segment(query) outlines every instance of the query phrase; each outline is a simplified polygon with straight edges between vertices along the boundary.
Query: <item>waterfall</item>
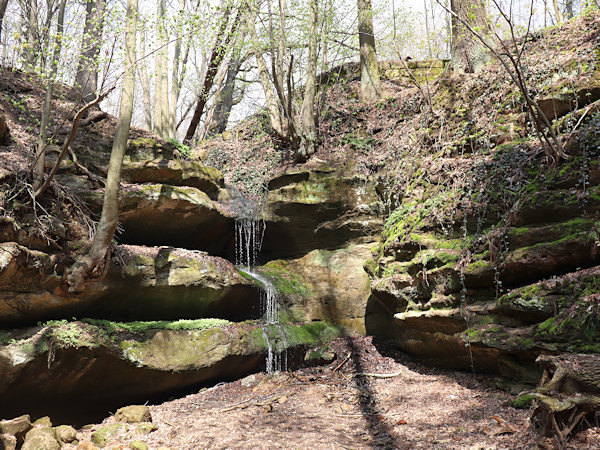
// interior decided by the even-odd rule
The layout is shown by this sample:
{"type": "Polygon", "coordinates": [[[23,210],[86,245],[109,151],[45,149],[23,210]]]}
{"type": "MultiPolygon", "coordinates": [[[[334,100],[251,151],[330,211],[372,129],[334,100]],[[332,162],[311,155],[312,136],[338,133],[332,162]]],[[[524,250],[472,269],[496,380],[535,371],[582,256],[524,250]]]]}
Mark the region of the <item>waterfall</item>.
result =
{"type": "Polygon", "coordinates": [[[261,248],[264,235],[265,226],[263,221],[246,218],[236,220],[235,225],[235,261],[236,265],[252,269],[256,266],[257,258],[261,248]]]}
{"type": "Polygon", "coordinates": [[[265,226],[264,222],[254,219],[244,218],[236,220],[235,227],[235,263],[262,285],[261,309],[263,313],[263,320],[262,331],[267,347],[266,372],[270,374],[283,370],[287,370],[287,341],[284,329],[279,322],[279,301],[278,291],[274,283],[263,274],[254,271],[262,244],[265,226]]]}

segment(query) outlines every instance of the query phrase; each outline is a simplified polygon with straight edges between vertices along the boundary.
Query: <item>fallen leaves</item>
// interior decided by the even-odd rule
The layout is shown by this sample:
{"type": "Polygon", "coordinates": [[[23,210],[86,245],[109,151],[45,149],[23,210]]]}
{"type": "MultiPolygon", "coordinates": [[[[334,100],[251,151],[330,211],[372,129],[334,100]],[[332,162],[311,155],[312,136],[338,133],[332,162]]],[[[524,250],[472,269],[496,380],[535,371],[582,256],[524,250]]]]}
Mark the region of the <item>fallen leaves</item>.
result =
{"type": "Polygon", "coordinates": [[[495,415],[490,417],[491,422],[489,426],[483,427],[483,431],[487,434],[491,436],[495,436],[503,434],[510,434],[518,432],[517,428],[510,424],[500,417],[495,415]]]}

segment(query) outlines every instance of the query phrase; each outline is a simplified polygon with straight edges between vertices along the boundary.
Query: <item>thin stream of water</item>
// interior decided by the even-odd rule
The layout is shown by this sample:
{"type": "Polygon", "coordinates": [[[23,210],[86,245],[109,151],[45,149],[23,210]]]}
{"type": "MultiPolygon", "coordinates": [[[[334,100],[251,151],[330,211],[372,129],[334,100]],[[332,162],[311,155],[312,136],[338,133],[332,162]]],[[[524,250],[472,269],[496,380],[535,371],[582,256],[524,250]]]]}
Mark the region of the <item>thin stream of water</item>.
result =
{"type": "Polygon", "coordinates": [[[287,341],[284,329],[279,322],[279,312],[278,291],[273,282],[262,274],[254,271],[262,244],[265,226],[264,222],[253,219],[244,218],[235,221],[235,263],[247,273],[260,282],[263,288],[261,303],[261,309],[264,313],[264,323],[262,327],[262,332],[267,346],[266,373],[272,373],[287,369],[287,341]]]}

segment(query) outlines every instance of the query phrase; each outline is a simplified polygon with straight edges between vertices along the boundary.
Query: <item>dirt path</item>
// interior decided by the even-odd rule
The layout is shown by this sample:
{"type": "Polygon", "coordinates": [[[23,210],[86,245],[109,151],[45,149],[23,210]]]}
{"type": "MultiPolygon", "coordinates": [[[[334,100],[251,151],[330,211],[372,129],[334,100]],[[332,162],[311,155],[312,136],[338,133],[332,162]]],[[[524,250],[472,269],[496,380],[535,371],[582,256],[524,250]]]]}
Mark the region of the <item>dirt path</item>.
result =
{"type": "MultiPolygon", "coordinates": [[[[536,448],[535,435],[529,425],[529,411],[518,410],[502,405],[511,396],[484,383],[485,378],[457,372],[447,372],[426,368],[408,361],[400,354],[387,353],[394,357],[382,356],[368,338],[339,339],[332,346],[339,358],[328,366],[272,375],[255,374],[238,381],[219,385],[192,395],[151,407],[152,416],[159,429],[146,436],[131,432],[119,435],[109,443],[108,448],[136,440],[144,440],[152,450],[163,446],[173,449],[268,449],[275,448],[298,449],[424,448],[447,449],[505,449],[536,448]],[[394,375],[389,377],[357,376],[357,373],[394,375]],[[508,433],[493,434],[501,429],[508,433]],[[506,422],[500,427],[498,420],[506,422]]],[[[591,429],[571,441],[575,448],[600,448],[598,429],[591,429]]],[[[80,432],[80,438],[88,438],[97,425],[80,432]]],[[[105,423],[114,421],[111,416],[105,423]]]]}

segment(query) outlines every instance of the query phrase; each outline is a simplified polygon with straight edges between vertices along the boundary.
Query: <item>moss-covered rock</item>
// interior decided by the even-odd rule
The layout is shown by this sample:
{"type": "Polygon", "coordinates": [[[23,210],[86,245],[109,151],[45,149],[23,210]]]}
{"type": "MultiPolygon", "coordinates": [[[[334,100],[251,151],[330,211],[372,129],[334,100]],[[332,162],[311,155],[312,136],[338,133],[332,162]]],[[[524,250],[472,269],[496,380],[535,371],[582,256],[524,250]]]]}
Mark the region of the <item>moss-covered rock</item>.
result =
{"type": "Polygon", "coordinates": [[[176,319],[192,317],[207,317],[240,320],[259,317],[260,313],[260,288],[252,281],[242,276],[232,264],[221,258],[209,256],[205,253],[168,247],[152,248],[129,246],[120,246],[114,255],[106,277],[95,283],[91,283],[83,294],[75,297],[63,290],[58,269],[64,270],[56,257],[37,251],[33,251],[14,243],[0,243],[0,324],[33,323],[51,318],[92,317],[102,317],[114,320],[137,320],[176,319]]]}
{"type": "Polygon", "coordinates": [[[101,448],[105,447],[112,437],[119,433],[128,429],[128,425],[121,423],[111,423],[106,425],[105,425],[100,428],[92,433],[91,438],[91,442],[101,448]]]}
{"type": "Polygon", "coordinates": [[[381,209],[381,204],[372,184],[366,178],[345,174],[342,168],[336,171],[328,168],[287,172],[271,180],[269,193],[262,215],[267,224],[263,244],[263,253],[269,258],[300,256],[314,249],[333,249],[345,246],[352,242],[366,240],[379,231],[382,223],[378,213],[381,209]],[[285,242],[285,248],[281,247],[281,242],[285,242]]]}
{"type": "Polygon", "coordinates": [[[89,414],[95,410],[105,412],[123,404],[144,403],[149,397],[170,393],[204,383],[237,378],[263,366],[268,346],[304,356],[306,349],[324,345],[341,334],[337,327],[323,322],[305,323],[287,323],[281,326],[273,325],[263,329],[258,323],[248,322],[205,328],[203,321],[166,323],[162,322],[126,324],[88,320],[73,322],[60,321],[33,328],[11,331],[12,341],[0,346],[0,395],[6,403],[3,410],[7,415],[17,411],[52,414],[65,403],[70,404],[71,419],[77,422],[82,413],[89,414]]]}
{"type": "Polygon", "coordinates": [[[27,433],[21,449],[26,450],[58,450],[61,448],[61,444],[57,439],[55,431],[51,428],[45,427],[35,427],[27,433]]]}
{"type": "Polygon", "coordinates": [[[246,278],[228,261],[202,252],[167,247],[151,248],[124,245],[119,247],[108,274],[102,282],[95,285],[88,298],[74,314],[79,317],[84,316],[100,317],[116,320],[146,320],[196,318],[206,317],[233,320],[256,318],[260,317],[260,287],[246,278]]]}
{"type": "Polygon", "coordinates": [[[369,258],[371,244],[354,244],[338,250],[315,250],[298,259],[274,260],[258,269],[270,278],[276,286],[284,304],[293,319],[303,321],[324,321],[354,332],[365,333],[365,317],[366,305],[370,295],[370,287],[369,278],[363,268],[365,260],[369,258]]]}

